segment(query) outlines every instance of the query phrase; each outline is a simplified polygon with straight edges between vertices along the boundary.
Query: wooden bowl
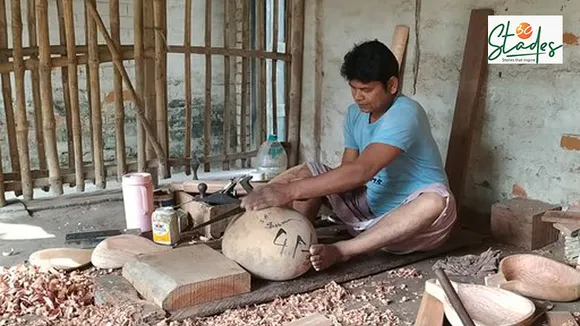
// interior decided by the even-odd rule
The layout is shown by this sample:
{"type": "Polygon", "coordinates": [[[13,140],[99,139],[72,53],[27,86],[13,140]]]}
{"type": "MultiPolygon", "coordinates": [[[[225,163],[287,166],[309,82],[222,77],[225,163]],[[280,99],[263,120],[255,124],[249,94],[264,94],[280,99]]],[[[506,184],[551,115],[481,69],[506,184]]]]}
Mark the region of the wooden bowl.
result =
{"type": "Polygon", "coordinates": [[[580,271],[570,266],[552,259],[537,255],[531,254],[519,254],[506,257],[500,261],[499,268],[507,281],[499,287],[529,297],[543,300],[558,301],[563,302],[574,301],[580,298],[580,271]]]}
{"type": "MultiPolygon", "coordinates": [[[[505,290],[482,285],[457,283],[451,282],[464,306],[476,326],[529,326],[533,321],[535,310],[535,305],[528,299],[515,293],[505,290]]],[[[455,310],[450,303],[443,289],[435,278],[426,281],[425,290],[430,294],[442,302],[447,320],[454,326],[464,326],[455,310]]]]}

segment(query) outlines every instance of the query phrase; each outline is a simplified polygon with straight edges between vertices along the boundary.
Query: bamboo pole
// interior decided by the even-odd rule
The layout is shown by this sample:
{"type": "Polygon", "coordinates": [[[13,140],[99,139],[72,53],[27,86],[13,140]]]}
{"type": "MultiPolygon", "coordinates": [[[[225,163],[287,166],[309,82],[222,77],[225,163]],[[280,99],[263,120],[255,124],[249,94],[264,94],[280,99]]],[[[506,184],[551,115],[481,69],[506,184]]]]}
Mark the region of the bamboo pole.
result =
{"type": "MultiPolygon", "coordinates": [[[[205,95],[204,118],[204,157],[210,157],[211,134],[210,136],[211,128],[212,100],[211,101],[212,83],[212,65],[211,56],[208,52],[205,57],[205,95]]],[[[205,0],[205,48],[211,48],[211,36],[212,22],[211,18],[212,12],[212,0],[205,0]]],[[[206,162],[204,165],[204,172],[210,172],[210,163],[206,162]]]]}
{"type": "Polygon", "coordinates": [[[98,28],[103,36],[113,56],[113,62],[121,74],[122,78],[136,105],[137,113],[140,116],[145,129],[146,134],[149,140],[152,144],[159,161],[159,168],[163,177],[166,178],[168,177],[167,161],[162,148],[159,143],[155,140],[151,126],[148,120],[145,118],[143,108],[142,101],[138,96],[134,88],[127,72],[122,62],[121,57],[114,44],[100,16],[97,11],[94,2],[86,2],[93,19],[96,23],[98,28]]]}
{"type": "MultiPolygon", "coordinates": [[[[94,144],[94,161],[93,165],[95,169],[95,184],[97,188],[103,189],[106,187],[104,163],[104,150],[102,126],[101,95],[98,49],[98,37],[96,24],[94,20],[89,19],[87,28],[88,40],[89,60],[91,99],[90,103],[91,109],[91,120],[93,128],[93,136],[92,140],[94,144]]],[[[95,5],[96,0],[86,0],[87,5],[95,5]]]]}
{"type": "Polygon", "coordinates": [[[54,194],[58,196],[63,194],[62,182],[60,176],[60,169],[57,149],[55,127],[55,119],[53,109],[52,82],[51,80],[50,51],[50,46],[48,16],[48,5],[47,0],[38,0],[36,6],[38,23],[37,28],[37,33],[39,37],[40,61],[40,82],[42,102],[44,136],[46,141],[45,148],[47,156],[47,165],[49,172],[49,180],[50,186],[54,194]]]}
{"type": "Polygon", "coordinates": [[[292,25],[291,33],[292,37],[291,50],[292,57],[289,100],[290,100],[289,107],[288,140],[291,145],[289,160],[289,166],[294,166],[298,164],[299,156],[300,128],[301,92],[302,82],[303,56],[304,20],[304,0],[295,0],[292,4],[292,25]]]}
{"type": "MultiPolygon", "coordinates": [[[[12,90],[10,74],[4,72],[1,77],[2,81],[2,91],[8,136],[9,154],[11,165],[11,171],[20,171],[20,165],[19,160],[14,112],[12,97],[12,90]]],[[[5,0],[0,0],[0,48],[6,49],[8,45],[7,17],[5,0]]],[[[0,57],[3,62],[2,64],[10,66],[10,71],[13,71],[14,67],[14,63],[9,63],[7,58],[5,59],[0,57]]]]}
{"type": "MultiPolygon", "coordinates": [[[[91,71],[89,61],[88,62],[89,57],[88,55],[84,57],[87,59],[85,67],[86,77],[86,89],[88,100],[88,111],[89,117],[92,117],[92,99],[91,78],[91,71]]],[[[89,27],[90,15],[88,7],[88,2],[84,0],[85,14],[85,44],[87,44],[87,52],[88,54],[89,35],[88,31],[89,27]]],[[[95,148],[93,140],[94,129],[91,121],[89,121],[89,132],[91,155],[91,166],[94,166],[95,162],[95,148]]],[[[95,184],[95,175],[93,172],[91,179],[90,179],[93,184],[95,184]]]]}
{"type": "Polygon", "coordinates": [[[17,105],[16,124],[17,140],[23,196],[24,200],[31,200],[33,197],[33,189],[32,184],[29,154],[28,133],[28,127],[25,91],[25,73],[23,64],[22,47],[22,17],[20,0],[12,0],[12,35],[14,50],[15,83],[16,87],[16,107],[17,105]]]}
{"type": "MultiPolygon", "coordinates": [[[[68,66],[63,66],[61,69],[61,79],[63,91],[63,99],[65,108],[65,112],[67,136],[68,162],[68,167],[74,167],[74,155],[73,134],[71,113],[70,92],[68,85],[68,66]]],[[[62,0],[56,0],[59,31],[59,38],[61,46],[66,46],[66,38],[64,26],[64,17],[62,0]]],[[[60,56],[66,58],[66,53],[60,56]]]]}
{"type": "MultiPolygon", "coordinates": [[[[192,118],[192,92],[191,69],[191,54],[186,52],[185,57],[185,110],[185,143],[184,156],[186,159],[185,172],[186,176],[191,174],[191,158],[192,118]]],[[[193,0],[185,0],[185,12],[184,43],[185,47],[191,47],[192,1],[193,0]]]]}
{"type": "MultiPolygon", "coordinates": [[[[46,158],[44,142],[44,135],[42,125],[42,112],[40,98],[41,100],[40,92],[39,75],[38,66],[36,69],[32,69],[30,74],[31,80],[33,104],[34,109],[36,142],[39,165],[39,169],[46,169],[46,158]]],[[[30,55],[31,59],[38,61],[38,50],[36,30],[36,19],[35,0],[27,0],[28,26],[28,37],[30,47],[35,47],[36,51],[30,55]]]]}
{"type": "MultiPolygon", "coordinates": [[[[290,96],[290,73],[292,61],[285,63],[284,67],[285,89],[284,97],[285,97],[284,104],[284,117],[285,132],[284,139],[288,141],[289,130],[288,125],[289,118],[290,96]]],[[[292,19],[293,15],[292,8],[292,1],[286,0],[285,3],[285,50],[286,54],[291,55],[292,32],[292,19]]]]}
{"type": "Polygon", "coordinates": [[[7,204],[5,196],[4,177],[3,169],[2,164],[2,159],[1,148],[0,150],[0,207],[4,207],[7,204]]]}
{"type": "Polygon", "coordinates": [[[73,0],[63,0],[63,4],[65,35],[68,53],[68,86],[70,90],[71,108],[71,115],[73,134],[74,165],[76,189],[78,193],[85,191],[85,185],[83,173],[82,131],[81,125],[79,95],[78,83],[77,66],[76,60],[77,56],[75,44],[75,32],[73,6],[73,0]]]}
{"type": "MultiPolygon", "coordinates": [[[[156,121],[156,107],[155,80],[155,63],[153,57],[146,57],[145,62],[145,93],[144,98],[145,104],[146,116],[149,121],[156,121]]],[[[154,51],[155,49],[154,14],[153,9],[153,0],[143,0],[144,43],[145,51],[154,51]]],[[[151,143],[148,141],[146,151],[146,161],[155,158],[155,152],[151,143]]],[[[157,125],[155,122],[152,126],[155,138],[157,136],[157,125]]]]}
{"type": "MultiPolygon", "coordinates": [[[[267,107],[266,98],[266,59],[258,59],[258,102],[257,109],[258,131],[258,139],[257,144],[259,147],[261,143],[266,140],[266,122],[267,112],[266,105],[267,107]]],[[[265,0],[257,0],[257,27],[258,35],[257,40],[258,46],[258,50],[262,52],[266,50],[265,25],[265,0]]]]}
{"type": "MultiPolygon", "coordinates": [[[[231,132],[230,128],[231,124],[231,112],[230,101],[231,91],[230,87],[231,83],[231,76],[230,55],[224,55],[224,107],[223,130],[223,134],[224,144],[222,150],[222,154],[225,158],[230,150],[230,138],[231,132]]],[[[231,21],[229,11],[230,10],[229,1],[224,1],[224,30],[223,28],[224,36],[224,48],[228,50],[230,40],[229,36],[230,24],[231,21]]],[[[222,170],[230,170],[230,163],[227,159],[222,162],[222,170]]]]}
{"type": "MultiPolygon", "coordinates": [[[[144,68],[143,28],[143,1],[135,1],[133,5],[134,7],[134,48],[135,60],[136,82],[136,92],[140,98],[144,98],[144,85],[145,81],[144,68]]],[[[137,152],[138,160],[137,171],[142,172],[146,171],[146,152],[145,154],[146,142],[145,133],[140,116],[138,114],[137,119],[137,136],[138,148],[137,152]]]]}
{"type": "MultiPolygon", "coordinates": [[[[113,82],[115,93],[115,103],[116,139],[117,181],[121,181],[122,176],[126,174],[126,161],[125,138],[125,130],[124,126],[125,122],[125,118],[123,92],[123,87],[120,73],[116,70],[114,70],[113,82]]],[[[120,23],[119,0],[109,0],[110,8],[109,14],[111,27],[111,37],[114,43],[115,48],[120,52],[120,46],[121,42],[120,37],[120,23]]]]}
{"type": "MultiPolygon", "coordinates": [[[[248,87],[250,70],[249,69],[249,62],[248,58],[244,57],[242,59],[242,69],[241,106],[241,126],[240,135],[241,151],[245,153],[247,146],[247,116],[249,100],[248,87]]],[[[249,48],[249,5],[248,1],[243,1],[242,20],[242,49],[246,49],[249,48]]],[[[242,169],[247,166],[247,159],[241,159],[242,169]]]]}
{"type": "Polygon", "coordinates": [[[167,84],[166,53],[166,34],[163,22],[164,8],[166,4],[165,0],[154,0],[154,14],[155,36],[155,84],[156,106],[157,138],[163,149],[166,157],[168,157],[168,126],[167,103],[165,91],[167,84]]]}
{"type": "MultiPolygon", "coordinates": [[[[274,58],[271,63],[272,67],[272,119],[273,117],[272,126],[272,130],[274,134],[278,135],[277,116],[277,73],[278,61],[274,58]]],[[[272,52],[277,53],[278,51],[278,44],[279,22],[278,18],[279,14],[279,0],[274,0],[273,17],[273,39],[272,52]]]]}
{"type": "Polygon", "coordinates": [[[314,122],[313,135],[315,147],[315,151],[314,156],[316,160],[321,160],[321,148],[320,144],[322,143],[321,136],[322,123],[321,121],[322,99],[323,87],[322,89],[323,77],[323,34],[322,36],[323,30],[323,14],[322,10],[324,6],[323,0],[320,0],[315,3],[315,74],[314,97],[314,122]]]}

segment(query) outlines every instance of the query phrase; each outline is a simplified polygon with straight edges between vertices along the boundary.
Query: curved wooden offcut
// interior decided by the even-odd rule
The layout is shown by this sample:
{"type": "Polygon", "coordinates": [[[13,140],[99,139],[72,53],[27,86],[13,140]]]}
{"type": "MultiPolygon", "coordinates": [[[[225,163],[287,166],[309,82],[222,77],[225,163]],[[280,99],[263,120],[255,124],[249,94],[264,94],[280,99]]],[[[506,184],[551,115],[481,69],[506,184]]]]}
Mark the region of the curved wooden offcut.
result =
{"type": "MultiPolygon", "coordinates": [[[[506,290],[480,285],[451,282],[472,320],[478,326],[527,326],[532,323],[535,310],[534,304],[528,299],[515,293],[506,290]]],[[[454,326],[461,326],[463,325],[459,317],[450,303],[443,289],[435,279],[426,280],[425,291],[442,302],[447,320],[454,326]]]]}
{"type": "Polygon", "coordinates": [[[545,300],[565,302],[570,301],[574,301],[580,298],[580,271],[570,266],[546,257],[532,254],[519,254],[506,257],[500,261],[499,269],[503,274],[507,282],[501,285],[501,288],[515,292],[528,297],[545,300]]]}

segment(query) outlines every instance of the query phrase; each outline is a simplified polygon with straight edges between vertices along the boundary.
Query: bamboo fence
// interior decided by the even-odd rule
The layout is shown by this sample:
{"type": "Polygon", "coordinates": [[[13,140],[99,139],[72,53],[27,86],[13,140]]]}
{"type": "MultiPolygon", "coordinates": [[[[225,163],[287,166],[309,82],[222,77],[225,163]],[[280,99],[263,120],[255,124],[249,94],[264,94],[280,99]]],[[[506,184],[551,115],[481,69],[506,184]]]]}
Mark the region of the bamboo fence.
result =
{"type": "Polygon", "coordinates": [[[279,1],[273,0],[272,49],[266,49],[266,0],[225,0],[218,3],[223,6],[223,30],[212,29],[212,11],[217,10],[215,1],[209,0],[184,0],[184,44],[168,44],[168,0],[145,0],[133,2],[133,44],[122,44],[120,30],[121,21],[119,0],[100,1],[94,0],[56,0],[56,12],[49,9],[49,0],[0,0],[0,78],[5,115],[0,118],[0,132],[6,135],[8,147],[0,148],[0,160],[10,169],[0,167],[0,206],[6,205],[5,192],[13,191],[27,200],[33,199],[34,189],[41,188],[58,196],[63,194],[63,186],[76,187],[77,192],[85,192],[85,182],[91,181],[99,188],[106,188],[107,180],[116,179],[129,172],[146,171],[162,178],[170,177],[172,167],[180,167],[190,176],[200,163],[207,172],[216,165],[228,171],[236,162],[245,167],[267,135],[267,63],[271,62],[271,131],[278,133],[278,125],[277,62],[285,62],[286,135],[290,148],[290,166],[297,163],[299,132],[302,62],[304,0],[286,0],[282,9],[279,1]],[[184,58],[185,124],[184,156],[180,157],[171,156],[168,114],[168,54],[182,54],[184,58]],[[203,157],[192,157],[192,56],[205,56],[205,101],[203,109],[203,157]],[[114,165],[104,159],[102,89],[103,85],[101,66],[106,63],[113,63],[115,158],[114,165]],[[213,115],[212,94],[216,92],[212,77],[212,58],[223,56],[224,72],[224,104],[222,136],[224,143],[217,155],[211,153],[210,142],[213,115]],[[57,86],[62,87],[64,105],[68,159],[61,163],[57,147],[54,92],[57,86]],[[125,136],[127,108],[124,104],[126,91],[133,103],[136,117],[137,149],[136,157],[128,159],[125,136]],[[193,46],[192,9],[196,1],[205,2],[205,19],[204,46],[193,46]],[[232,63],[241,60],[241,100],[239,111],[230,102],[235,90],[229,81],[235,78],[232,63]],[[230,46],[236,28],[235,11],[240,6],[242,10],[241,47],[230,46]],[[86,68],[88,107],[82,108],[79,67],[86,68]],[[278,51],[279,12],[284,9],[285,41],[287,45],[284,52],[278,51]],[[250,93],[256,93],[254,135],[249,133],[251,102],[250,93]],[[88,110],[89,147],[83,141],[82,110],[88,110]],[[86,44],[77,44],[79,28],[84,23],[86,44]],[[224,46],[212,46],[212,38],[223,32],[224,46]],[[58,43],[52,45],[49,35],[51,28],[59,31],[58,43]],[[129,62],[134,63],[135,72],[133,80],[124,65],[129,62]],[[38,165],[31,168],[31,152],[34,148],[38,165]],[[82,5],[85,21],[77,21],[81,16],[75,14],[82,5]],[[23,42],[24,25],[28,31],[27,42],[23,42]],[[60,71],[60,80],[53,80],[54,71],[60,71]],[[83,154],[90,152],[90,163],[83,159],[83,154]],[[108,15],[110,26],[105,25],[103,15],[108,15]],[[256,84],[249,83],[253,72],[256,84]],[[27,114],[27,98],[32,107],[27,114]],[[231,143],[237,129],[236,144],[231,143]],[[108,11],[103,10],[102,4],[108,4],[108,11]],[[30,90],[24,89],[28,78],[30,90]],[[99,35],[106,41],[99,44],[99,35]],[[252,61],[257,69],[252,72],[252,61]]]}

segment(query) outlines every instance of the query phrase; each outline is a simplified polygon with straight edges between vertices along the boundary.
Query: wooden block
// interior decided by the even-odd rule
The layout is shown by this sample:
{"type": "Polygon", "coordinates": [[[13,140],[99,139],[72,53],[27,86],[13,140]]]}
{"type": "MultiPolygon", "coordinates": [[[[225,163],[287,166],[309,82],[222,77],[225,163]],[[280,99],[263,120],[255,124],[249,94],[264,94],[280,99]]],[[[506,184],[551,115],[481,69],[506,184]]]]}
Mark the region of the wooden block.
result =
{"type": "MultiPolygon", "coordinates": [[[[563,235],[567,237],[577,237],[579,233],[580,228],[580,224],[557,223],[556,222],[555,224],[554,222],[553,227],[562,232],[563,235]]],[[[544,221],[544,217],[542,217],[543,222],[544,221]]]]}
{"type": "Polygon", "coordinates": [[[485,277],[485,284],[486,286],[495,287],[500,287],[504,282],[505,284],[506,280],[503,274],[503,273],[500,272],[495,274],[489,275],[485,277]]]}
{"type": "MultiPolygon", "coordinates": [[[[185,203],[181,208],[183,211],[187,212],[190,219],[193,223],[193,226],[203,223],[213,218],[238,206],[238,204],[216,205],[211,205],[197,201],[192,201],[195,197],[183,191],[178,191],[174,193],[176,203],[179,205],[185,203]]],[[[226,228],[229,223],[235,216],[223,220],[206,226],[197,230],[199,234],[211,239],[217,239],[221,237],[226,228]]]]}
{"type": "Polygon", "coordinates": [[[548,311],[533,324],[535,326],[579,326],[570,312],[560,311],[548,311]]]}
{"type": "Polygon", "coordinates": [[[560,206],[550,204],[536,200],[521,198],[515,198],[492,205],[491,213],[491,229],[494,239],[500,242],[520,247],[529,250],[537,249],[554,242],[558,240],[559,232],[548,223],[542,222],[542,215],[549,211],[561,210],[560,206]]]}
{"type": "Polygon", "coordinates": [[[561,139],[561,147],[568,150],[580,150],[580,135],[568,134],[564,134],[561,139]]]}
{"type": "Polygon", "coordinates": [[[153,302],[164,309],[170,311],[241,294],[250,292],[251,286],[251,279],[250,274],[234,262],[208,246],[203,244],[179,248],[168,251],[141,256],[135,260],[127,263],[123,267],[122,274],[146,300],[153,302]]]}
{"type": "Polygon", "coordinates": [[[542,215],[542,221],[544,222],[563,223],[576,224],[580,225],[580,211],[566,211],[556,210],[554,211],[549,211],[542,215]]]}
{"type": "Polygon", "coordinates": [[[130,306],[132,310],[138,312],[140,319],[144,322],[154,321],[162,319],[166,317],[166,312],[162,309],[153,303],[140,299],[138,294],[134,287],[125,279],[121,276],[112,274],[99,276],[95,278],[94,299],[96,305],[108,305],[118,307],[125,307],[130,306]]]}
{"type": "Polygon", "coordinates": [[[414,326],[442,326],[444,319],[444,311],[443,304],[437,299],[426,292],[424,292],[423,296],[416,318],[414,326]]]}
{"type": "Polygon", "coordinates": [[[333,326],[333,322],[325,316],[321,314],[317,313],[316,313],[293,321],[289,323],[284,324],[284,326],[333,326]]]}

